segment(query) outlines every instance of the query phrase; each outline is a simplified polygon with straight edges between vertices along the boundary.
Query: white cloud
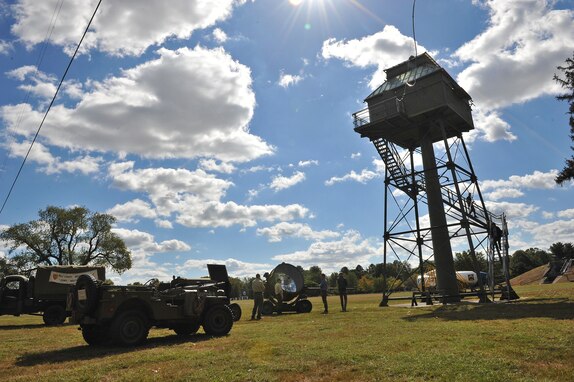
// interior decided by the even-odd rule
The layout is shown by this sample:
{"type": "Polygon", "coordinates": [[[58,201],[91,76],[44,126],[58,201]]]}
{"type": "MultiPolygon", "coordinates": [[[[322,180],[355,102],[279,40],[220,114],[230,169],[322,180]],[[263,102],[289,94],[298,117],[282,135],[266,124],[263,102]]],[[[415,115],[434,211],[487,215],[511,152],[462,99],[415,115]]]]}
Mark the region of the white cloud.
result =
{"type": "Polygon", "coordinates": [[[333,184],[349,181],[355,181],[364,184],[373,179],[381,177],[378,173],[365,169],[363,169],[358,175],[354,170],[347,174],[342,177],[333,177],[325,181],[325,185],[330,186],[335,185],[333,184]]]}
{"type": "Polygon", "coordinates": [[[499,188],[501,189],[496,189],[496,190],[485,195],[486,198],[492,200],[498,200],[506,198],[516,198],[524,196],[523,192],[517,189],[511,188],[499,188]]]}
{"type": "Polygon", "coordinates": [[[561,211],[560,210],[557,214],[557,216],[561,218],[574,219],[574,208],[570,208],[572,209],[568,209],[561,211]]]}
{"type": "MultiPolygon", "coordinates": [[[[78,156],[71,160],[67,161],[63,160],[59,157],[54,157],[45,146],[40,143],[36,142],[31,150],[27,160],[32,162],[36,162],[39,166],[38,171],[51,175],[67,172],[68,173],[81,173],[85,175],[93,174],[99,172],[100,165],[104,160],[100,157],[93,157],[88,155],[78,156]]],[[[9,142],[4,145],[9,149],[10,156],[24,158],[30,147],[30,142],[25,140],[21,142],[9,142]]]]}
{"type": "MultiPolygon", "coordinates": [[[[251,87],[251,74],[248,68],[234,60],[221,48],[209,50],[198,46],[193,49],[183,48],[174,51],[162,48],[158,52],[160,57],[123,71],[121,76],[108,78],[101,82],[89,82],[84,85],[89,89],[75,107],[69,108],[63,105],[55,105],[43,126],[42,143],[72,150],[86,150],[115,153],[122,155],[129,153],[151,158],[186,158],[209,157],[226,162],[240,162],[250,160],[273,153],[273,148],[258,137],[249,133],[248,125],[253,115],[255,104],[255,96],[251,87]]],[[[0,115],[12,135],[29,137],[34,134],[43,113],[32,109],[31,105],[8,105],[0,108],[0,115]]]]}
{"type": "Polygon", "coordinates": [[[351,155],[351,159],[356,159],[361,157],[361,152],[356,152],[358,153],[352,153],[351,155]]]}
{"type": "Polygon", "coordinates": [[[484,2],[490,13],[489,25],[486,30],[459,48],[455,53],[456,57],[471,64],[459,74],[456,81],[472,95],[477,106],[488,111],[527,101],[541,96],[558,94],[559,88],[552,78],[557,66],[565,61],[565,53],[574,50],[574,34],[564,31],[571,31],[573,27],[574,11],[550,9],[556,2],[542,0],[532,1],[510,0],[492,0],[484,2]]]}
{"type": "Polygon", "coordinates": [[[117,218],[120,221],[125,221],[130,222],[134,221],[134,217],[141,216],[141,217],[151,219],[156,218],[157,215],[149,203],[139,199],[134,200],[130,201],[123,204],[117,204],[112,208],[107,210],[106,213],[110,214],[117,218]]]}
{"type": "Polygon", "coordinates": [[[319,161],[317,160],[308,160],[304,161],[299,161],[298,166],[301,167],[308,167],[314,165],[316,166],[319,165],[319,161]]]}
{"type": "Polygon", "coordinates": [[[517,190],[524,188],[531,189],[556,189],[557,186],[554,180],[558,174],[558,170],[553,169],[548,172],[535,171],[531,174],[525,175],[524,176],[514,175],[510,176],[507,180],[487,180],[480,182],[480,186],[483,191],[494,190],[514,189],[517,190]]]}
{"type": "Polygon", "coordinates": [[[328,242],[320,241],[311,244],[308,249],[280,255],[274,256],[272,260],[283,261],[300,265],[306,268],[313,265],[319,265],[324,272],[328,272],[337,271],[344,266],[359,264],[367,266],[371,263],[377,263],[382,261],[382,250],[381,243],[375,242],[362,238],[358,232],[354,231],[347,231],[341,240],[328,242]]]}
{"type": "Polygon", "coordinates": [[[175,215],[175,222],[188,227],[229,227],[235,225],[241,225],[245,227],[256,225],[258,221],[288,221],[305,217],[308,213],[307,209],[297,204],[285,205],[240,205],[232,201],[225,202],[221,200],[232,183],[218,178],[200,169],[193,171],[182,169],[152,168],[135,170],[133,162],[123,162],[110,165],[109,174],[113,185],[123,190],[145,193],[149,196],[157,216],[164,217],[175,215]]]}
{"type": "Polygon", "coordinates": [[[0,39],[0,54],[4,54],[6,55],[10,52],[12,51],[12,45],[8,42],[0,39]]]}
{"type": "Polygon", "coordinates": [[[301,182],[306,179],[305,173],[297,171],[291,177],[279,176],[274,177],[269,187],[276,192],[282,190],[292,187],[297,184],[301,182]]]}
{"type": "MultiPolygon", "coordinates": [[[[149,46],[161,44],[171,37],[182,39],[188,39],[195,30],[208,28],[230,17],[234,6],[243,4],[245,0],[170,0],[169,5],[152,0],[126,0],[102,3],[82,46],[82,50],[97,49],[116,55],[141,55],[149,46]]],[[[52,0],[39,2],[34,0],[20,0],[14,7],[16,22],[12,27],[12,33],[30,47],[43,42],[51,20],[47,15],[51,15],[59,0],[52,0]]],[[[68,53],[72,52],[78,41],[78,29],[86,26],[98,0],[70,0],[65,2],[59,14],[59,18],[50,36],[50,43],[63,46],[68,53]]]]}
{"type": "Polygon", "coordinates": [[[228,36],[227,35],[224,31],[219,28],[215,28],[213,31],[213,38],[219,43],[224,43],[228,40],[228,36]]]}
{"type": "MultiPolygon", "coordinates": [[[[384,70],[406,60],[410,56],[414,54],[414,47],[412,38],[404,35],[394,26],[386,25],[381,32],[359,39],[337,41],[333,38],[326,40],[323,44],[321,53],[324,59],[331,59],[336,58],[344,61],[351,65],[363,68],[370,67],[375,67],[377,68],[369,83],[370,88],[374,89],[384,82],[386,78],[384,70]]],[[[418,44],[418,54],[423,53],[426,49],[422,46],[418,44]]]]}
{"type": "Polygon", "coordinates": [[[257,235],[267,236],[270,243],[271,242],[281,242],[284,236],[290,236],[309,240],[322,240],[330,238],[335,238],[340,236],[340,234],[336,232],[327,230],[319,231],[315,231],[306,224],[282,222],[271,227],[261,228],[256,229],[257,235]]]}
{"type": "Polygon", "coordinates": [[[211,171],[229,174],[233,173],[237,169],[234,165],[230,163],[220,162],[218,164],[216,160],[210,159],[202,159],[199,163],[199,167],[207,171],[211,171]]]}
{"type": "Polygon", "coordinates": [[[199,269],[205,270],[207,276],[207,264],[224,264],[226,267],[229,275],[233,277],[254,277],[258,273],[262,275],[266,272],[270,272],[275,266],[267,263],[252,263],[241,261],[233,258],[229,258],[224,260],[208,259],[193,259],[186,261],[183,265],[178,267],[178,272],[184,274],[192,269],[195,271],[199,269]]]}
{"type": "Polygon", "coordinates": [[[153,255],[168,252],[185,252],[191,250],[190,246],[182,241],[173,239],[160,242],[156,242],[154,236],[146,232],[119,228],[114,228],[113,232],[123,239],[132,255],[132,268],[123,273],[121,277],[108,275],[115,283],[124,284],[137,281],[144,282],[152,278],[158,278],[165,281],[170,280],[172,274],[169,269],[169,264],[164,262],[158,264],[150,259],[153,255]]]}
{"type": "Polygon", "coordinates": [[[497,202],[486,201],[485,203],[488,211],[497,215],[505,213],[509,221],[510,220],[524,218],[529,216],[533,213],[539,209],[539,207],[523,203],[497,202]]]}
{"type": "Polygon", "coordinates": [[[290,86],[294,85],[300,82],[304,78],[300,75],[296,75],[286,74],[283,72],[281,72],[280,75],[278,82],[279,86],[286,88],[290,86]]]}
{"type": "Polygon", "coordinates": [[[203,202],[191,196],[187,196],[179,205],[179,215],[176,220],[178,223],[188,227],[229,227],[235,225],[240,225],[244,227],[250,227],[256,225],[258,221],[287,221],[304,218],[308,214],[308,210],[302,206],[295,204],[283,206],[281,205],[254,205],[250,206],[240,205],[234,202],[203,202]]]}

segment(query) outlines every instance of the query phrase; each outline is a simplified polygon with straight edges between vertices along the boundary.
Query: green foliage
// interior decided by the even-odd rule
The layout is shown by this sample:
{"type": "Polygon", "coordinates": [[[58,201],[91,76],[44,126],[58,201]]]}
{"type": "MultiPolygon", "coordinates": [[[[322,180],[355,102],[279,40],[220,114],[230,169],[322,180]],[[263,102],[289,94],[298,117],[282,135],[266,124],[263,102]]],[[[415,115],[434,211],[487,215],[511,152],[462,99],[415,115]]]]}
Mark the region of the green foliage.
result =
{"type": "Polygon", "coordinates": [[[86,207],[73,207],[68,209],[53,206],[49,206],[45,209],[39,211],[39,219],[28,222],[14,225],[0,233],[0,239],[9,243],[11,256],[8,260],[17,272],[23,272],[39,265],[101,265],[110,267],[120,274],[131,267],[131,254],[122,239],[110,230],[116,219],[112,215],[90,212],[86,207]]]}
{"type": "MultiPolygon", "coordinates": [[[[461,253],[455,253],[454,261],[455,271],[475,271],[470,251],[464,251],[461,253]]],[[[488,263],[486,257],[480,252],[475,254],[479,267],[479,271],[484,271],[485,273],[488,269],[488,263]]]]}
{"type": "Polygon", "coordinates": [[[558,259],[569,259],[574,258],[574,247],[573,243],[564,243],[558,242],[553,244],[552,244],[549,249],[550,253],[555,257],[558,259]]]}
{"type": "MultiPolygon", "coordinates": [[[[566,66],[559,66],[556,68],[563,72],[565,78],[562,78],[555,74],[554,79],[560,86],[566,90],[566,92],[555,97],[559,100],[567,101],[569,105],[569,112],[570,138],[574,143],[574,53],[572,58],[566,58],[566,66]]],[[[566,161],[566,165],[561,171],[555,179],[556,183],[561,185],[566,181],[574,179],[574,154],[568,159],[566,161]]],[[[574,146],[570,146],[572,150],[574,150],[574,146]]]]}
{"type": "Polygon", "coordinates": [[[512,278],[532,269],[547,263],[551,260],[551,255],[545,251],[537,248],[530,248],[525,250],[518,250],[513,253],[510,259],[510,272],[512,278]]]}

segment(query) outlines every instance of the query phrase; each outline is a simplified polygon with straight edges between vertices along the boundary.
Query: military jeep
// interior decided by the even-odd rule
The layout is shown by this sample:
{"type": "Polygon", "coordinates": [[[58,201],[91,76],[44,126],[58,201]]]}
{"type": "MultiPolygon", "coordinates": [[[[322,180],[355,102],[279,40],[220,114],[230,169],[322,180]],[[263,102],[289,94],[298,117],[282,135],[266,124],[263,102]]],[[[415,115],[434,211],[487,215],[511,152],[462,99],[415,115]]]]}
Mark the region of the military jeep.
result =
{"type": "Polygon", "coordinates": [[[221,286],[222,282],[215,282],[209,279],[197,279],[193,285],[182,285],[178,283],[161,283],[154,278],[143,285],[119,286],[105,285],[90,275],[81,275],[78,280],[68,299],[68,308],[72,313],[71,321],[79,324],[84,340],[90,345],[102,345],[113,344],[123,346],[136,346],[146,340],[151,327],[172,329],[179,336],[189,336],[196,333],[201,325],[207,335],[220,336],[228,334],[233,326],[233,316],[228,304],[229,300],[221,286]]]}

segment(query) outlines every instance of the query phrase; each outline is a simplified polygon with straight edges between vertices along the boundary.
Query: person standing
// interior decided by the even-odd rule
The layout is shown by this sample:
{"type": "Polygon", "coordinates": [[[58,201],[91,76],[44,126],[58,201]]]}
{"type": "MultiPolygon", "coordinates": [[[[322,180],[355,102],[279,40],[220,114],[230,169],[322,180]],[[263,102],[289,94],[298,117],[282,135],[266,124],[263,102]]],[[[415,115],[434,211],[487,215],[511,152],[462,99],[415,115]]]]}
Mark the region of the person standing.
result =
{"type": "Polygon", "coordinates": [[[321,278],[320,287],[321,295],[324,307],[324,312],[323,310],[322,314],[327,314],[328,312],[327,294],[328,292],[328,283],[326,279],[326,275],[325,274],[321,274],[321,278]]]}
{"type": "Polygon", "coordinates": [[[282,286],[281,281],[278,277],[277,279],[274,291],[275,292],[275,296],[277,300],[277,314],[281,314],[282,312],[283,294],[283,290],[282,286]]]}
{"type": "Polygon", "coordinates": [[[252,282],[252,287],[254,299],[254,306],[252,311],[251,320],[261,320],[261,313],[263,302],[263,293],[265,289],[265,284],[261,279],[260,274],[256,274],[256,278],[252,282]]]}
{"type": "Polygon", "coordinates": [[[337,281],[339,294],[340,298],[341,306],[342,313],[347,311],[347,281],[342,272],[340,272],[337,281]]]}
{"type": "Polygon", "coordinates": [[[468,209],[468,213],[471,215],[475,215],[476,214],[472,196],[469,191],[468,195],[467,193],[466,201],[468,209]]]}

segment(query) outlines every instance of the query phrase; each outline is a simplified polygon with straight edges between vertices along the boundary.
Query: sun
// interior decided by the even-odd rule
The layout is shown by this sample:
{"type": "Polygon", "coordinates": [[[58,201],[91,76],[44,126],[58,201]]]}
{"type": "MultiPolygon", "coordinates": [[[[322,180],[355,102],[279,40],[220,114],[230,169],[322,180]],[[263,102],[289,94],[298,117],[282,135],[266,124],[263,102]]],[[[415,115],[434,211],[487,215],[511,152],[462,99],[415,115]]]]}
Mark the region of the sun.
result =
{"type": "Polygon", "coordinates": [[[294,6],[296,6],[300,5],[303,1],[304,0],[289,0],[289,3],[294,6]]]}

